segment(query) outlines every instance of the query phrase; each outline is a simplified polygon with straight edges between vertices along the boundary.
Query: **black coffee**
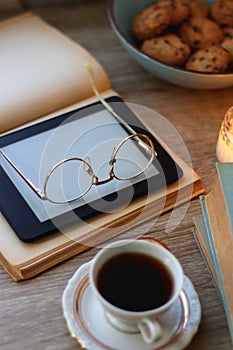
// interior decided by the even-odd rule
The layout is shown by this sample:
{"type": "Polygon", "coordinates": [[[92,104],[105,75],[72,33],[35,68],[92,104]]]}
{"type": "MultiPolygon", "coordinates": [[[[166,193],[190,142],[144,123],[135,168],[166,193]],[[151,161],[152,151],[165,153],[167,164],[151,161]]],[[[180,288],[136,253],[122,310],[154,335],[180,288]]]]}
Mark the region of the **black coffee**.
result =
{"type": "Polygon", "coordinates": [[[172,277],[164,264],[154,258],[142,253],[121,253],[121,254],[114,256],[105,263],[99,272],[97,282],[97,287],[102,296],[112,304],[125,310],[134,311],[144,311],[156,308],[166,303],[169,299],[172,293],[173,287],[172,277]]]}

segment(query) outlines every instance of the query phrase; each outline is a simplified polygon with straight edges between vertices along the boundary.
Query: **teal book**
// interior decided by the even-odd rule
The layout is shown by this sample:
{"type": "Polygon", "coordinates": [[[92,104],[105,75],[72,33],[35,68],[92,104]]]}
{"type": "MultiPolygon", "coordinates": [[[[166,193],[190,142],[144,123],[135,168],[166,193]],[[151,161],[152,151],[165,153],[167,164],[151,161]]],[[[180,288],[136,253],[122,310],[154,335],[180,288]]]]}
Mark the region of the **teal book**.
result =
{"type": "Polygon", "coordinates": [[[233,163],[217,163],[216,165],[218,176],[222,191],[225,202],[227,215],[231,229],[231,233],[233,237],[233,163]]]}
{"type": "Polygon", "coordinates": [[[216,184],[212,190],[206,195],[200,197],[200,199],[205,227],[206,240],[207,238],[210,256],[217,276],[217,279],[224,306],[233,343],[233,163],[220,163],[216,164],[218,179],[216,184]]]}
{"type": "Polygon", "coordinates": [[[195,228],[193,232],[196,242],[200,250],[202,257],[205,262],[213,280],[219,292],[219,285],[217,276],[216,272],[216,268],[211,249],[207,231],[203,215],[199,215],[199,216],[193,218],[193,221],[195,225],[195,228]]]}

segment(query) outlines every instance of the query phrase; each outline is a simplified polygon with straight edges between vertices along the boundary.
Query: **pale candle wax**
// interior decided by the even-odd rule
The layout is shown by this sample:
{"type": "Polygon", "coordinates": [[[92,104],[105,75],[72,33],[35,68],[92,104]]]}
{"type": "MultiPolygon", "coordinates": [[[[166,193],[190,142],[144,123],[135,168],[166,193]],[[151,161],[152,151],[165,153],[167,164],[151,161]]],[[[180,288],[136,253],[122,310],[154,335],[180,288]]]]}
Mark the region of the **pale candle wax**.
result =
{"type": "Polygon", "coordinates": [[[233,162],[233,106],[227,110],[227,111],[224,118],[223,122],[222,122],[217,143],[216,150],[216,155],[218,159],[218,161],[223,162],[233,162]]]}

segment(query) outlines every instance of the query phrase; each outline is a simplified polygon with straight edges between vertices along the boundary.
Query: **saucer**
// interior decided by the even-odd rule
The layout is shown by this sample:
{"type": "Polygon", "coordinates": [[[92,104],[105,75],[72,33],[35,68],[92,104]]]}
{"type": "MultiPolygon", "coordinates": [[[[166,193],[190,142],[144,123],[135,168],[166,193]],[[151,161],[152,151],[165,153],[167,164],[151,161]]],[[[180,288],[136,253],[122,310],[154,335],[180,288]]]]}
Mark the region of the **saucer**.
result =
{"type": "Polygon", "coordinates": [[[191,341],[198,328],[201,317],[201,308],[198,296],[189,278],[185,275],[183,288],[179,298],[173,306],[163,315],[159,319],[161,325],[163,330],[161,339],[153,344],[146,344],[140,334],[128,334],[121,332],[114,328],[107,322],[100,304],[93,292],[90,285],[88,276],[91,262],[84,264],[80,267],[69,281],[64,291],[62,299],[63,313],[68,328],[72,337],[76,339],[83,349],[95,350],[180,350],[185,348],[191,341]]]}

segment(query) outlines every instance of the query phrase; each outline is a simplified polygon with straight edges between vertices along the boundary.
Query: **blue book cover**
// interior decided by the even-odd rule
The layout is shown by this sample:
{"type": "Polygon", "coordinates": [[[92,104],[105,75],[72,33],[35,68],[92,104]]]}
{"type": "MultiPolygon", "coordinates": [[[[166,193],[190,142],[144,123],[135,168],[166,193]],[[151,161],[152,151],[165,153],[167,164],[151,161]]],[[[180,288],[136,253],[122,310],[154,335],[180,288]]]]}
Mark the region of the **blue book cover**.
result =
{"type": "Polygon", "coordinates": [[[231,228],[231,232],[233,236],[233,163],[217,163],[216,166],[217,171],[219,180],[223,194],[225,201],[225,203],[227,214],[231,228]]]}
{"type": "Polygon", "coordinates": [[[201,223],[199,222],[198,228],[201,234],[202,233],[204,234],[201,236],[203,240],[206,244],[209,254],[215,270],[217,273],[218,267],[218,261],[215,252],[215,248],[214,243],[212,238],[212,234],[210,224],[207,209],[206,207],[205,196],[203,195],[200,196],[200,200],[202,211],[202,217],[203,219],[201,223]],[[201,224],[201,228],[200,226],[201,224]]]}

